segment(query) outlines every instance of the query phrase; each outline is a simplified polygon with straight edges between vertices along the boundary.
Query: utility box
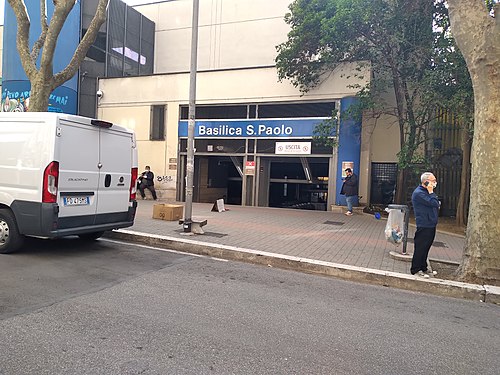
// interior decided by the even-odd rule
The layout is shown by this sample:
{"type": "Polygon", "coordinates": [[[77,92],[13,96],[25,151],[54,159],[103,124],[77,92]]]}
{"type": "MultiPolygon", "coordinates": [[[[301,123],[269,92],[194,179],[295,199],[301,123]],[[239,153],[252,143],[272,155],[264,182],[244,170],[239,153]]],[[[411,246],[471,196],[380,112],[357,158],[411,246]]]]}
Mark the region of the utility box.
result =
{"type": "Polygon", "coordinates": [[[159,219],[169,221],[175,221],[181,219],[183,216],[183,205],[165,204],[155,204],[153,207],[153,219],[159,219]]]}

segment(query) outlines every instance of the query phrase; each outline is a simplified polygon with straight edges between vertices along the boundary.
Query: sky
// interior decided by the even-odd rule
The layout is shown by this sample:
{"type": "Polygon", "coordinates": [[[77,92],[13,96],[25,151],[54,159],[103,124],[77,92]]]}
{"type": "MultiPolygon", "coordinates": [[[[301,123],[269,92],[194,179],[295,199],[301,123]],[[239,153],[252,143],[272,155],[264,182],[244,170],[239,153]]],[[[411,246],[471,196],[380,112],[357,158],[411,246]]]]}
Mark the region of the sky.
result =
{"type": "MultiPolygon", "coordinates": [[[[121,0],[123,1],[129,5],[137,5],[155,2],[159,1],[157,0],[121,0]]],[[[4,7],[7,0],[0,0],[0,25],[3,25],[4,17],[4,7]]],[[[47,0],[49,1],[51,0],[47,0]]]]}

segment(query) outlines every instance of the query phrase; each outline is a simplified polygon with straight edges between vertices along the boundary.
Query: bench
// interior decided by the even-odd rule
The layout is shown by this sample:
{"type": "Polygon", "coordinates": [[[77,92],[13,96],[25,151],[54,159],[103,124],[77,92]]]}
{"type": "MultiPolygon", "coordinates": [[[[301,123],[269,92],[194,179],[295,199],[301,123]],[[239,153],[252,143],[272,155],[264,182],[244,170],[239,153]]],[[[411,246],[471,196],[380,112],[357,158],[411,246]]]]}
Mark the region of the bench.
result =
{"type": "Polygon", "coordinates": [[[179,219],[179,224],[183,225],[184,231],[184,232],[196,234],[204,234],[202,227],[206,225],[207,224],[207,220],[201,220],[203,221],[196,220],[184,221],[186,220],[182,219],[180,221],[179,219]]]}

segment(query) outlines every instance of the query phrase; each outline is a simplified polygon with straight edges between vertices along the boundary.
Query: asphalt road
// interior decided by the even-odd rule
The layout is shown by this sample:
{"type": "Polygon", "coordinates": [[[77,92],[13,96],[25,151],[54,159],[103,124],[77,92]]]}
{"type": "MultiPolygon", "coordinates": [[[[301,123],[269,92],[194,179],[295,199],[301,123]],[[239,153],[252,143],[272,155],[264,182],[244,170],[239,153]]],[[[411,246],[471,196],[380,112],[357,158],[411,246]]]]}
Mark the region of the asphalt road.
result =
{"type": "Polygon", "coordinates": [[[74,238],[61,241],[30,240],[28,248],[15,255],[0,256],[0,374],[338,374],[497,374],[500,367],[500,307],[489,304],[438,297],[347,282],[294,272],[154,250],[150,248],[103,240],[88,245],[74,238]]]}

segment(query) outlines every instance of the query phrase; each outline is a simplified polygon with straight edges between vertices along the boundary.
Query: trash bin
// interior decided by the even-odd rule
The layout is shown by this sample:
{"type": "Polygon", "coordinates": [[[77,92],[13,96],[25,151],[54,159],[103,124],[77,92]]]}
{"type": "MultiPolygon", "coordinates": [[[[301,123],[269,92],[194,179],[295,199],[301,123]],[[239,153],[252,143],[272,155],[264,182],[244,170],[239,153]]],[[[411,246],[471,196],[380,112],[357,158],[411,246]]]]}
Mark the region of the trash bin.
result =
{"type": "Polygon", "coordinates": [[[408,253],[406,252],[407,244],[408,231],[409,223],[409,208],[407,205],[403,205],[389,204],[387,209],[399,209],[404,214],[404,218],[403,239],[403,247],[402,254],[406,255],[408,253]]]}

